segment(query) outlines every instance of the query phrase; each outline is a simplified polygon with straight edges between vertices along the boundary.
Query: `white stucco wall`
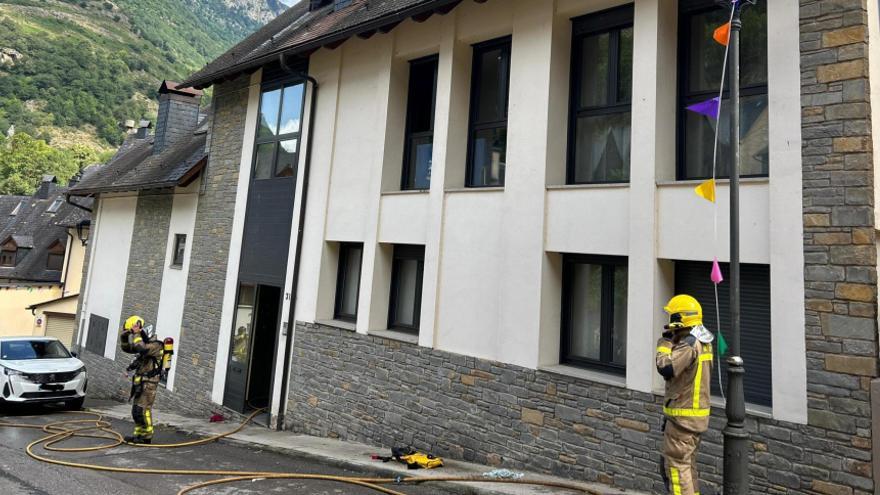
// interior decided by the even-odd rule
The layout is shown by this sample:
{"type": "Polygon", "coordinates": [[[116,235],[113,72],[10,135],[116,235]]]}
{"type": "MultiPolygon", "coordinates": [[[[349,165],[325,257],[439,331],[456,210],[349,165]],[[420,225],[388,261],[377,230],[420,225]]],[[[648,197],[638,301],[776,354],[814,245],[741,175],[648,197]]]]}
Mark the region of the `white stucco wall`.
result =
{"type": "MultiPolygon", "coordinates": [[[[200,181],[196,181],[186,188],[177,188],[173,199],[166,253],[155,331],[160,340],[170,337],[174,339],[176,348],[180,346],[180,333],[186,292],[192,243],[197,210],[200,181]],[[172,266],[174,258],[175,236],[182,233],[187,236],[183,265],[179,267],[172,266]]],[[[166,386],[169,390],[173,390],[176,371],[176,360],[172,359],[172,365],[166,386]]]]}
{"type": "MultiPolygon", "coordinates": [[[[570,18],[625,3],[612,0],[491,0],[482,4],[464,2],[450,13],[420,24],[407,20],[389,33],[348,41],[334,50],[323,49],[310,56],[310,73],[320,84],[296,313],[297,320],[325,322],[333,318],[338,242],[364,242],[364,251],[357,332],[380,330],[387,318],[390,243],[425,244],[425,265],[419,345],[535,368],[558,364],[562,252],[628,256],[630,272],[629,285],[627,375],[610,381],[641,391],[656,391],[661,384],[653,370],[654,341],[665,318],[661,309],[674,287],[672,260],[728,260],[727,184],[718,184],[718,247],[712,241],[712,206],[693,195],[694,183],[675,183],[677,88],[674,68],[677,56],[677,2],[673,0],[638,0],[635,5],[634,70],[631,175],[630,184],[610,186],[565,186],[571,32],[570,18]],[[506,187],[464,191],[472,44],[512,34],[512,49],[506,187]],[[409,59],[439,54],[431,188],[428,192],[398,193],[393,190],[399,174],[405,91],[400,90],[409,59]]],[[[802,251],[797,4],[773,1],[768,6],[771,177],[742,181],[742,262],[771,264],[772,346],[803,341],[803,266],[802,251]]],[[[805,351],[773,353],[774,417],[799,422],[806,421],[805,351]]]]}
{"type": "Polygon", "coordinates": [[[80,327],[86,330],[79,335],[79,345],[84,346],[88,338],[88,323],[92,313],[109,319],[104,356],[112,359],[115,355],[128,264],[135,218],[137,196],[126,196],[102,195],[97,204],[92,232],[90,262],[88,271],[87,286],[84,291],[80,327]]]}

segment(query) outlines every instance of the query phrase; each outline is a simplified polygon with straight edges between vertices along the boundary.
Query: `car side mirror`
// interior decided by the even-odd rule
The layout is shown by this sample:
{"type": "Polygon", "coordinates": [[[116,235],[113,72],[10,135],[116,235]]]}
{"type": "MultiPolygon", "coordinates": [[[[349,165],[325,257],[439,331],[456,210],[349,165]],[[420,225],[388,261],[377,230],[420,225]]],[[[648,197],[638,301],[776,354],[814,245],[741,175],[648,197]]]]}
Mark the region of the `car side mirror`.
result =
{"type": "Polygon", "coordinates": [[[74,358],[78,358],[78,353],[76,352],[71,352],[71,354],[74,358]]]}

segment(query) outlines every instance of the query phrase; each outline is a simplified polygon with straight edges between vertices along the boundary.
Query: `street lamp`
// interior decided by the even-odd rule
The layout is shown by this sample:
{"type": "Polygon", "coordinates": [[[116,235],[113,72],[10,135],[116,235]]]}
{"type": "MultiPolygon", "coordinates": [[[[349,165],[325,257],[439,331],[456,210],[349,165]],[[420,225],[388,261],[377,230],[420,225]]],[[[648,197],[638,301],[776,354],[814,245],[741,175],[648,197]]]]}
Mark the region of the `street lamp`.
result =
{"type": "Polygon", "coordinates": [[[744,8],[755,4],[756,0],[723,0],[718,2],[733,10],[730,29],[729,51],[730,69],[730,125],[732,158],[730,164],[730,313],[729,352],[727,374],[728,378],[726,408],[727,423],[723,431],[724,439],[724,462],[723,481],[724,495],[746,495],[748,491],[748,433],[745,427],[745,404],[743,382],[745,371],[744,362],[741,356],[740,335],[741,328],[740,301],[739,204],[740,126],[740,36],[742,27],[741,14],[744,8]]]}

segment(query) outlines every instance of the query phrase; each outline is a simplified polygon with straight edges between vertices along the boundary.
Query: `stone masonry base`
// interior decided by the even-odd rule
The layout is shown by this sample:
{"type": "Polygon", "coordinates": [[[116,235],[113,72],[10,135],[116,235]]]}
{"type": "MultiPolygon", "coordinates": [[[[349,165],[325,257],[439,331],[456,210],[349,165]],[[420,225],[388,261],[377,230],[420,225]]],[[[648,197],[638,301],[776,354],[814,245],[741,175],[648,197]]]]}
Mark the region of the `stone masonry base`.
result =
{"type": "MultiPolygon", "coordinates": [[[[402,342],[321,325],[297,323],[286,427],[301,433],[388,446],[408,445],[450,458],[515,469],[523,469],[633,489],[665,492],[659,473],[662,399],[657,396],[574,378],[430,349],[402,342]]],[[[746,423],[751,434],[750,479],[752,493],[821,493],[837,495],[868,494],[873,488],[870,442],[854,434],[854,424],[799,425],[750,416],[746,423]]],[[[709,431],[705,433],[698,457],[703,494],[721,493],[723,411],[715,409],[709,431]]]]}

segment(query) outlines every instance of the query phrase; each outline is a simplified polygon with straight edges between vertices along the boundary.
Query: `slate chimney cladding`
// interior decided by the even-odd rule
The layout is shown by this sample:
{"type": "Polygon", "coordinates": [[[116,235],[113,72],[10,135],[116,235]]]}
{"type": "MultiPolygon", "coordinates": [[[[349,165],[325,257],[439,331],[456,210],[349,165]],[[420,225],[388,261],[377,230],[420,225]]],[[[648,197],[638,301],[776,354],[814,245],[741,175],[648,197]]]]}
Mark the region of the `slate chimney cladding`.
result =
{"type": "Polygon", "coordinates": [[[201,91],[188,88],[178,88],[176,83],[165,80],[159,88],[159,103],[153,151],[154,155],[160,153],[182,138],[192,133],[196,128],[198,122],[200,99],[202,95],[201,91]]]}
{"type": "Polygon", "coordinates": [[[35,198],[40,199],[47,199],[56,191],[57,187],[57,180],[56,176],[52,175],[44,175],[42,178],[41,183],[39,187],[34,195],[35,198]]]}

